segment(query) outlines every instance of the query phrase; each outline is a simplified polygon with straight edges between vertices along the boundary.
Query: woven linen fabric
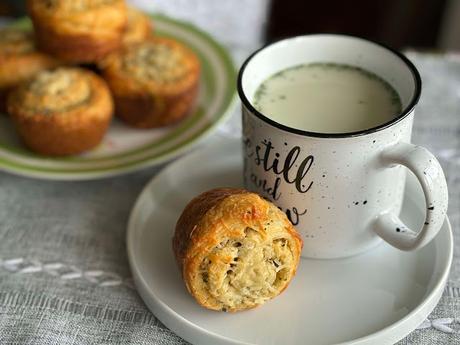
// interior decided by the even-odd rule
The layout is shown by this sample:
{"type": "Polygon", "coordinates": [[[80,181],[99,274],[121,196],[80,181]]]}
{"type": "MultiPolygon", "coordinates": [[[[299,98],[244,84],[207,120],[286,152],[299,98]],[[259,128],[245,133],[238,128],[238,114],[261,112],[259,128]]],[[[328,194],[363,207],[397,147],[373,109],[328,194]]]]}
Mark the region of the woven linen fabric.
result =
{"type": "MultiPolygon", "coordinates": [[[[78,182],[58,182],[37,180],[0,173],[0,344],[166,344],[186,344],[186,342],[169,330],[148,310],[134,289],[127,260],[125,239],[127,222],[131,208],[143,187],[162,167],[157,167],[124,176],[101,180],[78,182]]],[[[441,301],[434,311],[418,328],[397,344],[460,344],[460,240],[458,235],[460,224],[460,58],[456,56],[430,55],[410,53],[410,57],[420,70],[424,84],[421,102],[417,109],[412,142],[428,147],[439,159],[448,179],[450,199],[449,216],[454,230],[455,246],[455,257],[449,281],[441,301]]],[[[231,50],[238,60],[260,45],[260,36],[254,35],[240,46],[235,38],[224,39],[234,34],[231,27],[217,27],[206,23],[206,16],[190,13],[194,21],[215,32],[231,50]]],[[[218,136],[238,136],[241,129],[239,113],[237,109],[232,118],[219,128],[218,136]]],[[[262,22],[263,15],[248,14],[249,21],[245,22],[245,12],[238,10],[243,2],[251,1],[233,2],[235,6],[216,13],[235,16],[244,25],[257,18],[262,22]]],[[[175,1],[155,0],[159,8],[163,3],[175,1]]],[[[137,0],[136,4],[143,5],[148,1],[137,0]]],[[[176,1],[181,4],[187,1],[176,1]]]]}
{"type": "Polygon", "coordinates": [[[426,321],[421,324],[419,328],[398,343],[402,345],[419,344],[460,344],[460,184],[460,55],[447,55],[425,54],[410,52],[406,55],[411,59],[420,71],[422,78],[422,93],[419,105],[416,109],[412,141],[428,148],[439,160],[444,170],[449,190],[449,204],[448,215],[453,229],[454,241],[454,257],[450,275],[444,294],[438,305],[426,321]]]}

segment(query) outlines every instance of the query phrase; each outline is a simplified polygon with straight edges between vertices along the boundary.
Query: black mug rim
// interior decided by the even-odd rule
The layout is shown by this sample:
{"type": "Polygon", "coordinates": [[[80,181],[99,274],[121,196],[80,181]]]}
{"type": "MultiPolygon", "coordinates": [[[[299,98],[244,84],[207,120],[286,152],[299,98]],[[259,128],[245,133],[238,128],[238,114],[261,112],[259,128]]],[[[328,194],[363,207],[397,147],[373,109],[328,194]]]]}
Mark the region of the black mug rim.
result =
{"type": "Polygon", "coordinates": [[[244,62],[240,68],[237,81],[237,90],[241,101],[246,108],[260,119],[265,122],[279,129],[292,133],[304,136],[324,138],[344,138],[361,136],[370,134],[390,127],[407,117],[413,110],[417,104],[420,98],[422,86],[420,74],[412,62],[404,55],[398,51],[384,44],[357,36],[352,35],[334,34],[325,34],[318,33],[291,37],[273,42],[262,47],[252,53],[244,62]],[[374,127],[362,130],[352,132],[334,133],[327,133],[308,131],[284,125],[269,118],[257,110],[253,106],[244,93],[242,85],[242,80],[246,67],[255,56],[267,48],[271,47],[272,45],[302,37],[319,36],[319,35],[330,36],[335,36],[353,38],[372,43],[385,49],[400,59],[410,70],[414,80],[415,89],[411,99],[407,106],[401,111],[399,115],[389,121],[374,127]]]}

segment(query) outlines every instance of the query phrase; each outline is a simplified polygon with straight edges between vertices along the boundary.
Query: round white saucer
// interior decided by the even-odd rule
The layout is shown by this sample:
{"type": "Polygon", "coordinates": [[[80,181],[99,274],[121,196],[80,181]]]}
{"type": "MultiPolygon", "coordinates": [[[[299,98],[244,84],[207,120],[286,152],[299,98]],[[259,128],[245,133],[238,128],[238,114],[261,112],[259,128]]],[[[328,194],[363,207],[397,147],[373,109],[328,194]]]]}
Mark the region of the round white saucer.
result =
{"type": "MultiPolygon", "coordinates": [[[[150,310],[168,327],[186,340],[194,344],[335,344],[339,343],[356,344],[392,344],[413,331],[431,312],[441,297],[452,259],[452,232],[447,218],[438,236],[423,249],[413,252],[402,252],[384,243],[367,253],[346,259],[328,260],[312,260],[302,259],[297,274],[286,291],[275,299],[256,309],[233,314],[206,310],[199,306],[188,293],[182,281],[172,254],[171,241],[176,221],[187,202],[201,192],[219,186],[241,186],[242,156],[239,142],[228,141],[219,143],[185,157],[168,166],[145,187],[132,211],[128,227],[127,240],[128,255],[137,289],[150,310]]],[[[416,226],[423,222],[424,200],[416,182],[409,175],[401,218],[409,225],[416,226]]]]}

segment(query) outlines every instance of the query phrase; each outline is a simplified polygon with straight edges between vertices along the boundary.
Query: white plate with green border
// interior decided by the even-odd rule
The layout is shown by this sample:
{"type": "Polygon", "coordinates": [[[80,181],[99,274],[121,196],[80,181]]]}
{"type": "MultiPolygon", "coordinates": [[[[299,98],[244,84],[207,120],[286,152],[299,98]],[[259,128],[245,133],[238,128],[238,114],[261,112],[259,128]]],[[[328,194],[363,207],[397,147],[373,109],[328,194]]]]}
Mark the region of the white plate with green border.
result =
{"type": "MultiPolygon", "coordinates": [[[[0,115],[0,170],[29,177],[57,180],[82,180],[108,177],[134,171],[165,162],[187,151],[200,140],[208,135],[230,114],[236,99],[235,87],[236,79],[236,71],[228,52],[209,35],[190,24],[159,15],[152,15],[156,35],[171,37],[186,44],[198,55],[202,68],[198,101],[194,111],[185,119],[177,125],[161,129],[132,129],[115,118],[101,144],[91,151],[81,155],[62,158],[46,157],[34,154],[22,145],[8,117],[0,115]]],[[[23,19],[14,24],[19,27],[27,28],[31,26],[29,19],[23,19]]]]}

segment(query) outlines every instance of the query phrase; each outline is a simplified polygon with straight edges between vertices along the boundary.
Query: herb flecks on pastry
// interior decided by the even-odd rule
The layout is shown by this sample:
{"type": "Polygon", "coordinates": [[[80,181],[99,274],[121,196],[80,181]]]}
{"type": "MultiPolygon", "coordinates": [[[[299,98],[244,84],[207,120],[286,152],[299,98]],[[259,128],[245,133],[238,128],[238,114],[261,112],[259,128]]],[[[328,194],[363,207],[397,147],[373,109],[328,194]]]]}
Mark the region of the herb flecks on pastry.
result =
{"type": "Polygon", "coordinates": [[[29,148],[38,153],[46,155],[66,155],[77,154],[92,148],[100,143],[109,125],[113,111],[113,102],[107,85],[100,77],[90,71],[78,68],[62,68],[52,71],[45,71],[40,73],[31,80],[14,90],[8,97],[8,110],[23,141],[29,148]]]}
{"type": "Polygon", "coordinates": [[[118,52],[110,55],[101,64],[103,75],[113,92],[116,108],[116,115],[129,125],[140,128],[149,128],[166,126],[177,122],[189,114],[195,102],[198,92],[200,72],[200,64],[198,58],[190,49],[173,39],[156,37],[152,37],[142,42],[128,45],[124,47],[118,52]]]}
{"type": "Polygon", "coordinates": [[[42,73],[28,85],[28,89],[24,96],[24,101],[23,105],[33,113],[39,112],[46,114],[61,112],[65,109],[68,110],[73,107],[78,106],[87,101],[91,94],[88,78],[86,75],[79,73],[79,70],[60,69],[42,73]]]}
{"type": "Polygon", "coordinates": [[[181,52],[171,46],[159,44],[159,45],[151,44],[153,45],[142,45],[127,52],[123,62],[126,71],[131,74],[131,73],[140,81],[152,81],[161,84],[169,84],[182,79],[189,72],[187,64],[183,60],[181,52]]]}
{"type": "Polygon", "coordinates": [[[283,212],[274,205],[254,193],[239,189],[222,188],[205,192],[194,199],[187,205],[177,223],[173,243],[174,252],[188,290],[201,305],[209,309],[227,311],[237,311],[256,307],[275,297],[286,288],[296,271],[299,262],[302,242],[296,231],[283,212]]]}

